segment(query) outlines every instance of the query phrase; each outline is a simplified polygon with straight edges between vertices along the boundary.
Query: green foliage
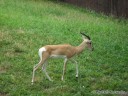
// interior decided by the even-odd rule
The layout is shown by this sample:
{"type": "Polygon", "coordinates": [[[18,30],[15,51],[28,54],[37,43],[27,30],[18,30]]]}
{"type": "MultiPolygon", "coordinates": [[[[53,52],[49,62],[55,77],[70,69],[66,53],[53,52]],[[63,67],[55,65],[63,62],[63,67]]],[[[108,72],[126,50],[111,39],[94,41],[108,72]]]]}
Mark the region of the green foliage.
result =
{"type": "MultiPolygon", "coordinates": [[[[0,0],[0,95],[15,96],[52,96],[82,96],[99,95],[91,93],[96,90],[128,91],[128,73],[127,69],[128,69],[127,63],[128,59],[128,37],[127,39],[128,31],[128,21],[120,19],[115,19],[83,9],[72,6],[58,2],[53,2],[45,0],[0,0]],[[79,32],[83,31],[92,38],[93,45],[95,49],[93,52],[86,50],[77,58],[79,65],[79,76],[78,81],[75,77],[75,65],[68,61],[67,70],[65,76],[65,80],[63,83],[60,79],[62,74],[63,60],[59,59],[53,59],[49,60],[48,71],[50,75],[54,81],[50,83],[42,72],[40,68],[36,73],[36,82],[32,87],[31,83],[32,71],[34,64],[38,63],[39,59],[38,54],[38,49],[42,46],[48,44],[57,44],[68,43],[76,46],[80,44],[82,40],[79,32]]],[[[108,95],[113,95],[112,93],[108,95]]]]}

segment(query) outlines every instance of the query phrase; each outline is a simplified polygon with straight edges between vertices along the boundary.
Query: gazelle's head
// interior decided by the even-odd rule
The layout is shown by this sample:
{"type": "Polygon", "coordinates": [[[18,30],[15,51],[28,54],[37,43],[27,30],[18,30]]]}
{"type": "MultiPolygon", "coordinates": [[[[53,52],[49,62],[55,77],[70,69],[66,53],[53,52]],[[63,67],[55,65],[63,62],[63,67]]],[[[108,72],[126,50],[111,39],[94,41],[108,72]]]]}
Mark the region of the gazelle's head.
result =
{"type": "Polygon", "coordinates": [[[86,42],[87,46],[87,48],[91,50],[92,51],[95,49],[93,48],[91,38],[85,34],[81,32],[80,32],[82,35],[83,40],[86,42]]]}

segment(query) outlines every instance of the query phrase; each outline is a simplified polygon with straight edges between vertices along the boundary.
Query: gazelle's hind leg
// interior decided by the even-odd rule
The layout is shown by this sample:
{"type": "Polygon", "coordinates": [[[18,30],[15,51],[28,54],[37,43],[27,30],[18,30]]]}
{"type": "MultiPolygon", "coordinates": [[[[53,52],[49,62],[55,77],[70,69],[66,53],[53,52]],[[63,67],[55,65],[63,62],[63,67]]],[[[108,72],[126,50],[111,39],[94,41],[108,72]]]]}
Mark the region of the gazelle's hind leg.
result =
{"type": "Polygon", "coordinates": [[[43,64],[42,69],[49,81],[53,81],[52,80],[48,74],[46,70],[47,65],[47,61],[43,64]]]}
{"type": "Polygon", "coordinates": [[[35,72],[41,65],[43,65],[48,58],[49,57],[49,53],[45,51],[47,50],[43,47],[39,49],[39,53],[40,61],[38,64],[33,67],[33,70],[32,81],[31,81],[33,85],[34,80],[35,72]]]}
{"type": "Polygon", "coordinates": [[[33,68],[32,80],[31,82],[33,85],[34,82],[35,72],[38,68],[38,67],[44,63],[41,59],[40,61],[37,65],[36,64],[33,68]]]}

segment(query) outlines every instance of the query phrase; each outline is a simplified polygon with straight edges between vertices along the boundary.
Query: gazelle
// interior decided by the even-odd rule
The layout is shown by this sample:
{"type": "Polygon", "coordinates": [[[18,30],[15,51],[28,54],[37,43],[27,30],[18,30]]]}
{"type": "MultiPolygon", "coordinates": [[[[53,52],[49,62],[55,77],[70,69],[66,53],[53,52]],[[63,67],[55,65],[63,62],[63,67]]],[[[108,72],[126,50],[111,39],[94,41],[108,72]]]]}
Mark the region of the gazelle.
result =
{"type": "Polygon", "coordinates": [[[35,72],[40,66],[42,66],[42,70],[43,70],[47,78],[51,81],[52,81],[50,77],[46,71],[46,64],[48,63],[46,63],[48,59],[52,57],[59,58],[63,58],[64,60],[63,72],[61,80],[64,80],[64,75],[66,68],[66,64],[68,60],[72,60],[76,65],[76,77],[78,77],[78,66],[77,62],[73,59],[71,58],[74,56],[79,54],[86,48],[93,50],[93,49],[90,37],[86,35],[83,33],[81,33],[83,38],[83,42],[78,46],[75,46],[77,47],[68,44],[56,45],[49,45],[43,46],[43,47],[39,49],[39,53],[40,61],[38,64],[33,67],[33,72],[32,81],[31,81],[33,85],[35,72]]]}

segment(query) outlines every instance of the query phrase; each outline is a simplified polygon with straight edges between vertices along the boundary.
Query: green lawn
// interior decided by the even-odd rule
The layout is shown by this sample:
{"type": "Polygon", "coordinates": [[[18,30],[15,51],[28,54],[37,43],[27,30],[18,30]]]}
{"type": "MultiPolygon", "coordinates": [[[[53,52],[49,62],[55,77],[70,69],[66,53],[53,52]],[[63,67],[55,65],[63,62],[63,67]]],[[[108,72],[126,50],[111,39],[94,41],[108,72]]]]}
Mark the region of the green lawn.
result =
{"type": "MultiPolygon", "coordinates": [[[[128,92],[128,29],[128,20],[120,19],[116,19],[99,14],[80,8],[70,5],[58,2],[53,2],[45,0],[0,0],[0,96],[90,96],[90,95],[94,96],[99,95],[101,96],[105,94],[98,94],[94,91],[100,90],[117,91],[123,91],[128,92]],[[86,49],[77,59],[79,66],[79,77],[77,80],[75,77],[75,66],[72,62],[68,62],[67,69],[65,76],[65,81],[61,81],[62,70],[63,66],[63,59],[50,59],[49,64],[47,69],[49,74],[54,81],[52,82],[48,81],[41,69],[41,68],[37,71],[35,76],[36,82],[31,86],[31,81],[33,66],[39,62],[38,49],[43,46],[49,44],[62,44],[68,43],[75,46],[79,45],[82,41],[81,35],[79,33],[82,31],[89,35],[92,39],[93,45],[95,49],[93,52],[86,49]]],[[[117,96],[117,94],[106,94],[109,96],[117,96]]]]}

